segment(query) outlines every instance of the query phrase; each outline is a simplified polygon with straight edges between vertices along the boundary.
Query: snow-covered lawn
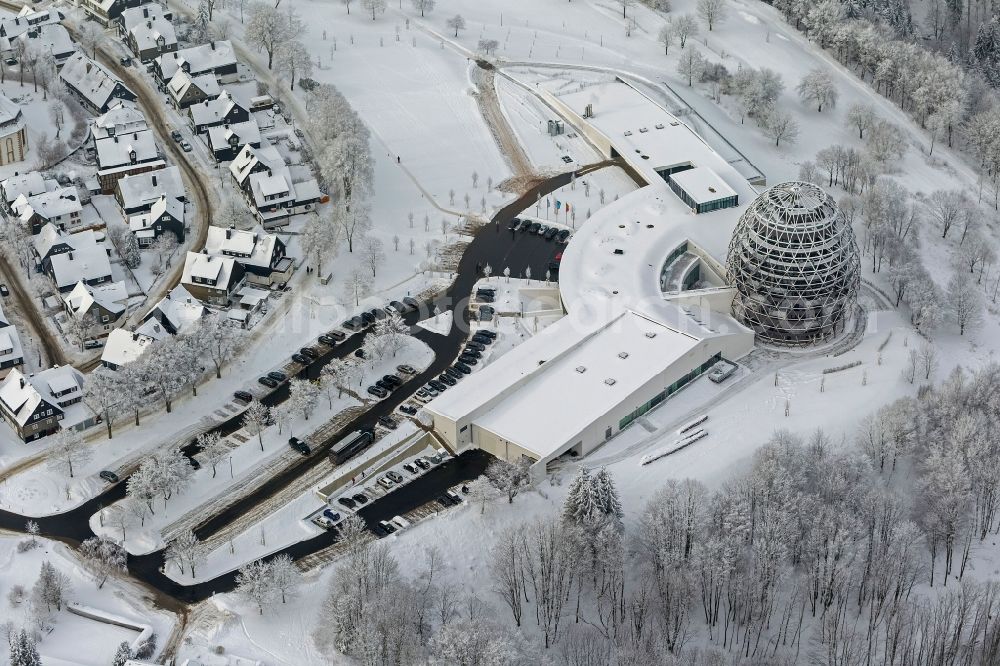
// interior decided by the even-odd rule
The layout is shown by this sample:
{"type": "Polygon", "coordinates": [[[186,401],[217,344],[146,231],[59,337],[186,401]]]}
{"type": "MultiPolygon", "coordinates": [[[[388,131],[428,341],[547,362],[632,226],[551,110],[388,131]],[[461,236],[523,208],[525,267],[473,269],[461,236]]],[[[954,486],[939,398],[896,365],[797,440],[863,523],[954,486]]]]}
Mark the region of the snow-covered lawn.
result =
{"type": "Polygon", "coordinates": [[[449,310],[432,316],[417,323],[417,326],[434,333],[442,335],[447,335],[452,327],[454,312],[449,310]]]}
{"type": "MultiPolygon", "coordinates": [[[[149,591],[112,577],[99,590],[96,580],[84,567],[74,552],[60,542],[39,538],[37,547],[22,553],[17,552],[17,545],[29,538],[0,535],[0,588],[4,595],[3,621],[10,621],[17,628],[30,626],[28,596],[44,561],[48,561],[70,579],[69,601],[125,620],[135,625],[149,625],[157,635],[160,649],[170,633],[176,619],[167,611],[150,609],[146,597],[149,591]],[[6,596],[17,584],[27,590],[24,599],[18,603],[8,603],[6,596]]],[[[53,613],[53,632],[44,634],[38,648],[45,666],[105,666],[110,663],[120,643],[124,641],[132,642],[139,636],[139,632],[71,614],[65,608],[53,613]]],[[[0,654],[0,664],[8,664],[6,646],[0,654]]]]}

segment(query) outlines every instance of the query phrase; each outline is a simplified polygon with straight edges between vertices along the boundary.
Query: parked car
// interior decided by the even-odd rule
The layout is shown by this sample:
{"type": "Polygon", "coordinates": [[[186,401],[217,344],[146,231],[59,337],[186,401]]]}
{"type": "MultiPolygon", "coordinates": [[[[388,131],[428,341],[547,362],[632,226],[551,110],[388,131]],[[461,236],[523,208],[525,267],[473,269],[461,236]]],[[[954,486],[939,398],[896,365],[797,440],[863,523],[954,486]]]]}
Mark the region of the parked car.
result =
{"type": "Polygon", "coordinates": [[[519,229],[523,233],[532,233],[532,228],[540,226],[540,223],[532,223],[528,221],[524,221],[519,229]]]}
{"type": "Polygon", "coordinates": [[[380,529],[386,534],[391,534],[396,531],[396,527],[388,521],[380,521],[378,524],[380,529]]]}
{"type": "Polygon", "coordinates": [[[0,284],[0,296],[1,294],[4,298],[5,297],[9,296],[9,290],[6,284],[0,284]]]}
{"type": "Polygon", "coordinates": [[[318,337],[318,342],[331,347],[335,346],[338,341],[331,336],[324,334],[318,337]]]}
{"type": "Polygon", "coordinates": [[[352,496],[352,498],[357,504],[362,505],[368,503],[369,499],[365,494],[361,493],[357,493],[352,496]]]}
{"type": "Polygon", "coordinates": [[[550,241],[554,239],[559,232],[559,230],[554,227],[550,227],[544,234],[543,236],[546,241],[550,241]]]}
{"type": "Polygon", "coordinates": [[[405,364],[397,365],[397,371],[407,375],[414,375],[418,373],[414,368],[410,366],[405,364]]]}
{"type": "Polygon", "coordinates": [[[419,301],[412,297],[407,296],[402,299],[402,302],[408,306],[413,310],[419,309],[419,301]]]}
{"type": "Polygon", "coordinates": [[[119,58],[119,61],[121,65],[127,67],[131,66],[132,62],[132,61],[131,57],[127,56],[123,56],[119,58]]]}
{"type": "Polygon", "coordinates": [[[482,356],[481,352],[478,350],[467,346],[465,350],[462,353],[462,355],[470,356],[479,360],[482,356]]]}
{"type": "Polygon", "coordinates": [[[181,141],[180,145],[182,150],[185,152],[191,152],[192,150],[192,146],[189,142],[185,141],[181,141]]]}
{"type": "Polygon", "coordinates": [[[554,275],[558,273],[561,265],[557,262],[553,261],[548,263],[547,268],[550,274],[554,275]]]}
{"type": "Polygon", "coordinates": [[[391,393],[394,388],[391,384],[382,379],[380,379],[375,382],[375,386],[383,389],[386,391],[391,393]]]}
{"type": "Polygon", "coordinates": [[[559,242],[565,242],[571,234],[570,230],[563,229],[557,234],[557,238],[559,242]]]}
{"type": "Polygon", "coordinates": [[[376,385],[367,387],[367,392],[372,395],[380,399],[386,398],[389,394],[389,391],[379,386],[376,385]]]}
{"type": "Polygon", "coordinates": [[[263,376],[258,379],[259,383],[267,387],[271,388],[275,388],[278,386],[278,382],[267,376],[263,376]]]}
{"type": "Polygon", "coordinates": [[[462,353],[464,354],[460,355],[458,360],[463,364],[467,366],[473,366],[478,364],[478,361],[476,357],[468,354],[462,353]]]}
{"type": "Polygon", "coordinates": [[[468,365],[461,361],[456,361],[453,366],[457,370],[463,374],[468,375],[466,374],[471,374],[471,369],[468,365]]]}
{"type": "Polygon", "coordinates": [[[416,475],[418,472],[416,468],[412,464],[408,463],[404,463],[402,466],[404,470],[413,475],[416,475]]]}
{"type": "Polygon", "coordinates": [[[430,468],[430,464],[423,458],[421,457],[414,460],[414,464],[421,468],[425,470],[430,468]]]}
{"type": "Polygon", "coordinates": [[[385,475],[394,482],[398,484],[404,482],[404,477],[393,470],[389,470],[385,475]]]}
{"type": "Polygon", "coordinates": [[[197,470],[201,469],[201,465],[199,461],[195,458],[193,457],[189,457],[188,459],[190,464],[193,469],[197,470]]]}
{"type": "Polygon", "coordinates": [[[463,373],[452,367],[450,367],[445,369],[444,373],[456,380],[460,379],[464,377],[463,373]]]}
{"type": "Polygon", "coordinates": [[[546,233],[549,228],[547,225],[543,225],[539,224],[537,229],[533,229],[533,233],[538,234],[536,235],[542,236],[546,233]]]}
{"type": "Polygon", "coordinates": [[[279,382],[283,382],[287,380],[287,376],[284,372],[280,371],[272,371],[267,373],[267,376],[279,382]]]}
{"type": "Polygon", "coordinates": [[[392,518],[391,522],[400,529],[404,529],[412,525],[410,522],[401,516],[397,515],[392,518]]]}
{"type": "Polygon", "coordinates": [[[304,442],[295,437],[290,437],[288,441],[288,445],[293,449],[297,451],[303,455],[309,455],[311,451],[310,447],[304,442]]]}
{"type": "Polygon", "coordinates": [[[359,315],[366,325],[373,324],[376,320],[375,316],[370,312],[364,312],[359,315]]]}
{"type": "Polygon", "coordinates": [[[388,310],[390,309],[395,312],[401,315],[407,312],[409,309],[405,304],[397,300],[392,300],[389,304],[386,309],[388,310]]]}
{"type": "Polygon", "coordinates": [[[395,375],[387,374],[382,377],[383,380],[392,386],[396,387],[401,386],[403,382],[399,377],[395,375]]]}
{"type": "Polygon", "coordinates": [[[466,349],[469,349],[481,352],[485,350],[485,345],[482,344],[474,340],[470,340],[470,341],[466,343],[466,349]]]}
{"type": "Polygon", "coordinates": [[[443,507],[448,508],[454,504],[451,499],[444,495],[439,495],[436,499],[443,507]]]}
{"type": "Polygon", "coordinates": [[[176,142],[178,142],[182,141],[183,137],[181,133],[177,130],[172,130],[170,133],[171,138],[176,142]]]}
{"type": "Polygon", "coordinates": [[[429,383],[423,387],[424,392],[432,397],[437,397],[441,392],[429,383]]]}
{"type": "Polygon", "coordinates": [[[508,229],[511,231],[516,231],[519,226],[522,222],[517,218],[513,218],[509,224],[508,229]]]}
{"type": "Polygon", "coordinates": [[[460,495],[451,490],[445,492],[446,496],[453,500],[454,504],[459,504],[463,501],[460,495]]]}
{"type": "Polygon", "coordinates": [[[323,516],[330,520],[332,522],[336,522],[340,520],[341,516],[338,511],[337,513],[331,509],[325,509],[323,512],[323,516]]]}
{"type": "Polygon", "coordinates": [[[326,334],[330,337],[339,342],[347,338],[346,334],[341,331],[337,330],[331,330],[326,334]]]}
{"type": "Polygon", "coordinates": [[[384,309],[380,308],[374,308],[369,312],[378,320],[385,319],[388,315],[384,309]]]}
{"type": "Polygon", "coordinates": [[[104,346],[104,341],[97,339],[84,340],[84,349],[95,349],[100,348],[104,346]]]}
{"type": "Polygon", "coordinates": [[[416,415],[419,409],[408,404],[404,404],[399,406],[399,410],[403,413],[409,415],[416,415]]]}
{"type": "Polygon", "coordinates": [[[491,287],[479,287],[476,291],[477,296],[485,295],[494,296],[496,295],[496,289],[491,287]]]}
{"type": "Polygon", "coordinates": [[[253,396],[248,391],[239,390],[234,393],[234,398],[239,401],[246,402],[250,402],[253,400],[253,396]]]}
{"type": "Polygon", "coordinates": [[[495,340],[497,337],[497,333],[492,330],[483,328],[485,329],[478,329],[476,332],[477,335],[484,335],[489,337],[495,340]]]}
{"type": "Polygon", "coordinates": [[[446,373],[442,373],[438,378],[438,381],[443,383],[448,386],[454,386],[458,383],[455,379],[446,373]]]}
{"type": "Polygon", "coordinates": [[[109,483],[116,484],[120,481],[118,475],[111,471],[105,470],[99,473],[99,477],[103,480],[109,483]]]}
{"type": "Polygon", "coordinates": [[[488,294],[477,294],[477,300],[486,303],[491,303],[495,302],[495,296],[488,294]]]}
{"type": "Polygon", "coordinates": [[[487,336],[477,334],[472,337],[472,341],[482,345],[490,345],[493,343],[493,339],[487,336]]]}
{"type": "Polygon", "coordinates": [[[387,477],[383,476],[377,480],[378,484],[382,486],[387,489],[392,488],[393,484],[392,480],[388,479],[387,477]]]}
{"type": "Polygon", "coordinates": [[[357,504],[352,498],[344,496],[337,498],[337,502],[346,508],[353,509],[357,504]]]}
{"type": "Polygon", "coordinates": [[[393,430],[398,427],[396,421],[387,415],[383,415],[378,418],[378,423],[384,427],[393,430]]]}
{"type": "Polygon", "coordinates": [[[445,391],[448,387],[443,383],[433,379],[428,381],[428,384],[433,388],[440,392],[445,391]]]}
{"type": "Polygon", "coordinates": [[[363,348],[358,348],[354,353],[355,356],[359,358],[366,358],[366,356],[365,352],[363,348]]]}
{"type": "Polygon", "coordinates": [[[356,331],[362,329],[365,325],[363,318],[359,316],[352,317],[354,318],[346,320],[342,323],[342,327],[343,327],[349,330],[356,331]]]}
{"type": "Polygon", "coordinates": [[[308,347],[304,347],[299,350],[299,353],[312,359],[318,358],[319,354],[317,351],[312,348],[308,347]]]}
{"type": "Polygon", "coordinates": [[[312,359],[303,355],[299,353],[294,353],[291,357],[293,361],[305,365],[311,364],[312,359]]]}

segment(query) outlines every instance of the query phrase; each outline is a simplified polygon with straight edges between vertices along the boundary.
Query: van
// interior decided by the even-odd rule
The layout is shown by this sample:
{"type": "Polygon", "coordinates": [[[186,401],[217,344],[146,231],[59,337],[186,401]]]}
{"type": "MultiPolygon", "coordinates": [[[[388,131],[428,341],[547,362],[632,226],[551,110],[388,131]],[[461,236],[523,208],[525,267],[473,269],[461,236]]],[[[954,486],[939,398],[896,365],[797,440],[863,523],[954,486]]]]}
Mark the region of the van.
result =
{"type": "Polygon", "coordinates": [[[104,344],[101,340],[93,339],[91,340],[86,340],[84,343],[84,349],[94,349],[101,348],[104,344]]]}

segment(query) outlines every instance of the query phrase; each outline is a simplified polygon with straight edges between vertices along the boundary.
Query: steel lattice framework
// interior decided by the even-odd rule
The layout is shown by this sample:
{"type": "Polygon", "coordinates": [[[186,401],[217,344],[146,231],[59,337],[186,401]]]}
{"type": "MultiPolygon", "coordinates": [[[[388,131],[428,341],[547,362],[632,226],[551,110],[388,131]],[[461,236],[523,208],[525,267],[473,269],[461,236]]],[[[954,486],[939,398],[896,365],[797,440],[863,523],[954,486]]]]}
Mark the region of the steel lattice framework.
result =
{"type": "Polygon", "coordinates": [[[803,182],[788,182],[774,186],[757,197],[740,218],[729,246],[727,262],[727,280],[738,289],[733,304],[734,317],[755,331],[757,337],[769,343],[800,345],[827,339],[840,333],[856,302],[860,282],[858,250],[852,228],[845,220],[832,197],[816,185],[803,182]]]}

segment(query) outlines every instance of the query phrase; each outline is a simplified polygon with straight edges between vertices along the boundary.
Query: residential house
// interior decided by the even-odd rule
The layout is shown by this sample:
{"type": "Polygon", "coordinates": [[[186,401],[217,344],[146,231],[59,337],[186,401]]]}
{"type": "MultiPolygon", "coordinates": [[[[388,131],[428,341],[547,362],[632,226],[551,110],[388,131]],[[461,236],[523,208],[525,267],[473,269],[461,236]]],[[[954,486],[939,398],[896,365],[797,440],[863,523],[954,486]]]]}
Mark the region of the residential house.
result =
{"type": "Polygon", "coordinates": [[[242,193],[248,206],[267,229],[287,224],[291,215],[311,210],[323,199],[318,184],[306,168],[302,168],[297,180],[277,151],[266,139],[262,139],[260,147],[245,146],[230,164],[230,171],[234,181],[242,193]]]}
{"type": "Polygon", "coordinates": [[[185,210],[185,203],[161,193],[160,199],[153,203],[149,212],[138,214],[129,218],[129,229],[136,237],[140,247],[147,247],[153,244],[155,240],[165,233],[173,233],[179,245],[184,242],[185,226],[184,216],[185,210]]]}
{"type": "Polygon", "coordinates": [[[144,64],[152,62],[156,58],[168,53],[177,52],[178,44],[175,30],[169,18],[158,5],[143,5],[143,6],[126,10],[119,20],[120,29],[125,29],[124,41],[138,60],[144,64]]]}
{"type": "Polygon", "coordinates": [[[51,276],[60,292],[68,292],[80,281],[92,286],[112,281],[112,272],[108,253],[103,244],[98,242],[92,230],[68,235],[65,240],[72,249],[58,253],[49,253],[47,273],[51,276]]]}
{"type": "Polygon", "coordinates": [[[95,144],[98,164],[98,178],[103,194],[110,194],[114,192],[118,180],[127,175],[133,175],[161,169],[166,165],[165,160],[160,156],[152,130],[145,130],[118,136],[118,135],[96,140],[95,144]]]}
{"type": "Polygon", "coordinates": [[[188,107],[189,123],[196,133],[203,133],[212,127],[245,123],[250,119],[250,113],[232,97],[228,91],[224,91],[215,98],[188,107]]]}
{"type": "Polygon", "coordinates": [[[102,366],[111,370],[116,371],[125,365],[138,359],[154,341],[154,339],[136,332],[132,332],[122,328],[116,328],[111,331],[106,340],[101,357],[102,366]]]}
{"type": "MultiPolygon", "coordinates": [[[[34,235],[32,239],[34,253],[37,264],[45,271],[49,270],[51,256],[72,250],[69,240],[70,235],[63,232],[55,225],[50,223],[42,227],[38,234],[34,235]]],[[[91,229],[74,235],[78,238],[82,238],[84,234],[95,234],[91,229]]]]}
{"type": "Polygon", "coordinates": [[[19,195],[12,205],[12,210],[26,227],[30,228],[32,234],[38,234],[46,224],[51,224],[61,230],[65,230],[81,224],[81,217],[82,207],[78,193],[74,186],[68,186],[30,196],[19,195]]]}
{"type": "Polygon", "coordinates": [[[170,80],[167,85],[167,94],[175,108],[181,110],[198,103],[202,103],[216,98],[220,95],[221,89],[217,80],[213,74],[192,75],[180,69],[170,80]]]}
{"type": "Polygon", "coordinates": [[[127,310],[128,292],[124,281],[114,282],[93,286],[81,281],[68,293],[63,295],[63,302],[67,316],[83,321],[87,324],[85,339],[93,339],[105,337],[127,310]]]}
{"type": "Polygon", "coordinates": [[[0,415],[24,442],[33,441],[56,432],[62,428],[84,429],[96,420],[82,404],[84,378],[82,374],[70,366],[55,366],[32,375],[26,375],[17,368],[12,369],[0,385],[0,415]]]}
{"type": "Polygon", "coordinates": [[[148,0],[79,0],[79,5],[83,8],[85,12],[102,25],[106,27],[112,24],[115,20],[121,16],[126,9],[138,7],[148,0]]]}
{"type": "Polygon", "coordinates": [[[60,12],[48,9],[37,10],[25,5],[16,16],[0,20],[0,37],[12,40],[30,31],[35,30],[45,25],[57,25],[66,17],[60,12]]]}
{"type": "Polygon", "coordinates": [[[5,377],[12,369],[23,365],[23,348],[17,330],[9,321],[0,306],[0,378],[5,377]]]}
{"type": "Polygon", "coordinates": [[[0,206],[8,213],[13,213],[12,204],[22,195],[26,198],[38,195],[57,188],[59,184],[53,179],[46,180],[37,170],[25,173],[13,175],[0,182],[0,206]]]}
{"type": "Polygon", "coordinates": [[[208,129],[208,146],[217,162],[234,160],[244,146],[248,145],[254,148],[259,148],[261,143],[261,135],[259,127],[255,119],[251,117],[249,121],[232,125],[215,126],[208,129]]]}
{"type": "Polygon", "coordinates": [[[248,231],[212,226],[208,230],[204,251],[211,255],[235,258],[245,271],[246,281],[251,284],[267,286],[274,284],[285,284],[291,277],[293,270],[293,262],[286,254],[285,244],[275,234],[266,232],[261,227],[248,231]]]}
{"type": "Polygon", "coordinates": [[[57,68],[62,67],[65,63],[76,51],[76,46],[65,27],[60,24],[47,23],[32,28],[15,37],[9,38],[0,37],[0,53],[4,58],[15,57],[19,47],[17,42],[24,42],[26,47],[33,49],[37,52],[51,53],[57,68]]]}
{"type": "Polygon", "coordinates": [[[190,330],[197,325],[202,318],[208,315],[209,311],[202,302],[194,297],[182,286],[178,285],[170,292],[153,308],[144,317],[136,332],[158,340],[170,335],[176,335],[190,330]]]}
{"type": "Polygon", "coordinates": [[[116,101],[123,100],[135,102],[138,97],[116,76],[102,66],[81,53],[76,53],[66,61],[60,72],[60,78],[64,83],[80,100],[83,105],[94,113],[105,113],[116,101]]]}
{"type": "Polygon", "coordinates": [[[116,136],[120,136],[149,129],[148,124],[142,112],[133,103],[117,101],[106,112],[94,120],[92,124],[92,136],[95,141],[116,136]]]}
{"type": "Polygon", "coordinates": [[[162,19],[172,22],[173,14],[162,5],[154,2],[150,2],[126,9],[114,20],[114,25],[117,30],[118,36],[122,41],[127,41],[129,32],[133,28],[150,20],[155,21],[162,19]]]}
{"type": "Polygon", "coordinates": [[[222,83],[230,83],[238,81],[238,62],[231,43],[227,41],[214,41],[209,43],[182,49],[159,56],[153,60],[152,71],[160,86],[164,86],[181,69],[191,75],[212,74],[222,83]]]}
{"type": "Polygon", "coordinates": [[[178,166],[170,166],[163,169],[134,175],[127,175],[116,182],[115,197],[124,217],[128,218],[133,215],[149,212],[152,206],[163,195],[185,203],[187,199],[178,166]]]}
{"type": "Polygon", "coordinates": [[[0,93],[0,167],[22,161],[23,161],[28,151],[28,137],[21,107],[0,93]]]}
{"type": "Polygon", "coordinates": [[[187,252],[181,283],[192,296],[206,303],[223,306],[228,305],[231,295],[244,283],[244,269],[235,259],[203,253],[187,252]]]}

